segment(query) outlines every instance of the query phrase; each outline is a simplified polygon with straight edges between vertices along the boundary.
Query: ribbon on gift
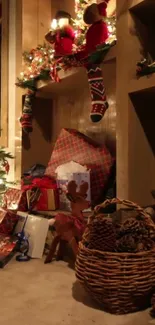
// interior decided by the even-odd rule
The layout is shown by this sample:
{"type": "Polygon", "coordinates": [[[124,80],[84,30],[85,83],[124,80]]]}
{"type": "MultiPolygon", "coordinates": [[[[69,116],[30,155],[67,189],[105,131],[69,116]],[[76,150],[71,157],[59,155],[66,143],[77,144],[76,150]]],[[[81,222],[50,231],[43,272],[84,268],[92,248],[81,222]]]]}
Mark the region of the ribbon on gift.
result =
{"type": "Polygon", "coordinates": [[[52,178],[50,178],[46,176],[45,176],[41,178],[36,178],[30,179],[31,181],[31,183],[26,185],[22,184],[22,190],[26,190],[24,191],[30,190],[37,187],[37,188],[42,189],[42,188],[47,189],[51,189],[55,190],[57,189],[57,185],[54,179],[52,178]]]}

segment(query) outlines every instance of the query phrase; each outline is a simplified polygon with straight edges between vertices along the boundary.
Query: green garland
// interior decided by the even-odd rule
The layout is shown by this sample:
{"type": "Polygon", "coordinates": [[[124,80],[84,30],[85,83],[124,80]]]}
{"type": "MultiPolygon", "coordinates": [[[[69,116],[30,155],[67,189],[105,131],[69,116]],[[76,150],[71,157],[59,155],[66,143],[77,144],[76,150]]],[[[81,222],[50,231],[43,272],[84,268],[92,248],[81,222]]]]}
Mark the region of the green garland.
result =
{"type": "Polygon", "coordinates": [[[137,63],[136,70],[136,74],[139,79],[140,77],[149,75],[155,73],[155,62],[151,62],[151,63],[146,59],[144,58],[143,60],[137,63]]]}

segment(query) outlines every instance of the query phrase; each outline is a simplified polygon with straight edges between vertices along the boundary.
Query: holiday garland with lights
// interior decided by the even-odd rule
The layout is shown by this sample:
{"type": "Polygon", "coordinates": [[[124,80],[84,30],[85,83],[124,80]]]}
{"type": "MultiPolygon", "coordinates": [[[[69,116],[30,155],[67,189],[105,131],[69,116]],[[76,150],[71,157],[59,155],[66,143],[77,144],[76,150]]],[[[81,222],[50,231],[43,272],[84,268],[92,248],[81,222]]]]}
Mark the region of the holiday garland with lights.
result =
{"type": "MultiPolygon", "coordinates": [[[[54,57],[54,50],[50,44],[45,43],[44,45],[40,45],[35,49],[33,49],[29,52],[24,52],[23,57],[25,65],[25,69],[21,73],[16,85],[23,88],[27,88],[35,92],[37,88],[37,81],[42,80],[46,80],[50,79],[54,81],[59,81],[57,77],[57,71],[62,70],[60,69],[66,70],[69,68],[76,66],[81,66],[86,62],[78,62],[74,54],[62,58],[58,60],[54,57]]],[[[73,25],[75,33],[75,45],[74,49],[77,53],[85,44],[85,38],[88,27],[83,20],[84,9],[89,5],[97,1],[93,0],[75,0],[75,9],[76,17],[73,21],[73,25]]],[[[101,46],[97,47],[96,52],[91,55],[87,58],[88,62],[94,62],[98,60],[102,60],[107,52],[110,48],[115,43],[116,39],[116,18],[114,14],[112,17],[104,18],[104,19],[107,24],[109,32],[109,37],[105,44],[101,46]]]]}

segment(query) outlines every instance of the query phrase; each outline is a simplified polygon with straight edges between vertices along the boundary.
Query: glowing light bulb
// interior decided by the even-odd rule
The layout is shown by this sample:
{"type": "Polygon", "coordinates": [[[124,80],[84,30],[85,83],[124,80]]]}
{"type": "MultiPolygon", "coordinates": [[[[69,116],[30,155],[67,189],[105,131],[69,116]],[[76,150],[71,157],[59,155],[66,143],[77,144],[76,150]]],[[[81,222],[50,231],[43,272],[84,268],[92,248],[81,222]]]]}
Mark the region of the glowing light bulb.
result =
{"type": "Polygon", "coordinates": [[[111,25],[107,27],[109,28],[108,29],[109,33],[112,33],[113,31],[113,29],[111,25]]]}
{"type": "Polygon", "coordinates": [[[67,18],[60,18],[59,21],[58,26],[59,24],[60,29],[61,28],[69,24],[69,19],[67,18]]]}
{"type": "Polygon", "coordinates": [[[4,184],[4,180],[2,179],[0,179],[0,185],[4,184]]]}
{"type": "Polygon", "coordinates": [[[51,23],[51,29],[56,30],[58,26],[57,20],[55,19],[53,19],[51,23]]]}

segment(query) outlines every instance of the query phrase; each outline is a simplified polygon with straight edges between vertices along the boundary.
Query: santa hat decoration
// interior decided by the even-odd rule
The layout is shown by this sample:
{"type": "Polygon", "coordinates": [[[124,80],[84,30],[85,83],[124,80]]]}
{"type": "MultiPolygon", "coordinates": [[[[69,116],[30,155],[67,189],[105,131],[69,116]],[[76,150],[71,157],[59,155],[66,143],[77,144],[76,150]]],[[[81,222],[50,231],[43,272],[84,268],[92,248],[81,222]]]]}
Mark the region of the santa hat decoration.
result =
{"type": "Polygon", "coordinates": [[[98,5],[99,14],[103,17],[106,17],[107,16],[107,12],[106,11],[109,0],[106,0],[104,1],[99,4],[98,5]]]}
{"type": "Polygon", "coordinates": [[[106,14],[107,5],[109,1],[110,0],[105,0],[101,2],[103,3],[98,4],[94,3],[86,8],[85,13],[84,11],[84,16],[83,18],[85,23],[89,25],[93,24],[93,23],[98,21],[102,19],[102,17],[106,17],[107,13],[106,14]]]}

